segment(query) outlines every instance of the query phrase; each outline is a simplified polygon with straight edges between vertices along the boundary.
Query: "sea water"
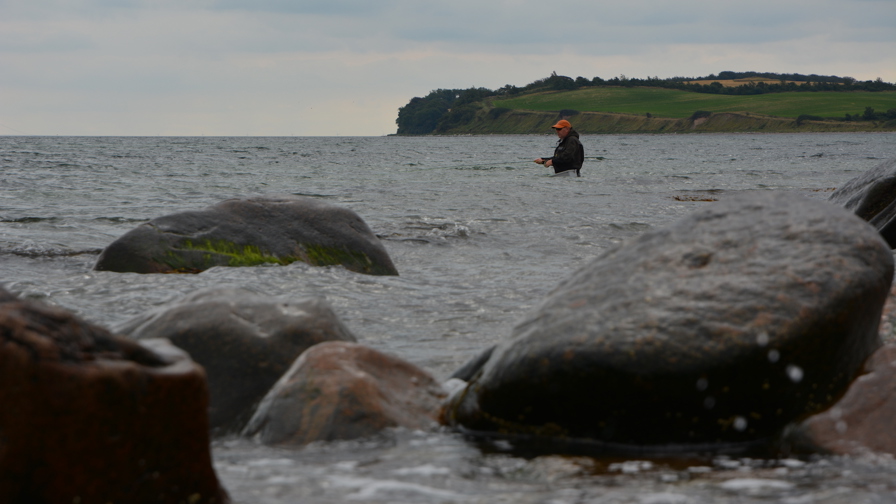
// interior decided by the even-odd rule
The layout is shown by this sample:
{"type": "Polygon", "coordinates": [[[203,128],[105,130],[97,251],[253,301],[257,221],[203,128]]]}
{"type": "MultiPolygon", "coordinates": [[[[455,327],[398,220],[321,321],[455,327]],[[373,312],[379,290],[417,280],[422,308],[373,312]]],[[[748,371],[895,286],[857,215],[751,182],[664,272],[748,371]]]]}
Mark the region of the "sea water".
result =
{"type": "MultiPolygon", "coordinates": [[[[827,198],[836,187],[896,155],[896,133],[712,134],[582,136],[587,158],[580,177],[555,177],[531,160],[551,154],[556,140],[552,135],[448,137],[0,137],[0,282],[14,294],[65,308],[107,328],[204,287],[238,286],[283,299],[325,298],[362,344],[405,358],[443,380],[477,352],[508,337],[514,325],[566,276],[617,243],[671,222],[717,200],[748,191],[775,191],[785,197],[827,198]],[[196,275],[143,275],[92,271],[99,251],[125,232],[154,217],[207,207],[227,198],[290,193],[318,198],[356,211],[381,239],[400,273],[397,277],[366,276],[337,267],[310,267],[304,264],[212,269],[196,275]]],[[[794,458],[763,460],[712,457],[683,460],[641,460],[519,455],[508,442],[483,445],[447,430],[409,431],[398,429],[368,439],[314,444],[301,448],[272,448],[236,436],[214,440],[212,450],[217,473],[236,503],[252,504],[369,502],[374,503],[608,503],[669,504],[778,502],[785,503],[896,503],[896,462],[886,456],[794,458]]]]}

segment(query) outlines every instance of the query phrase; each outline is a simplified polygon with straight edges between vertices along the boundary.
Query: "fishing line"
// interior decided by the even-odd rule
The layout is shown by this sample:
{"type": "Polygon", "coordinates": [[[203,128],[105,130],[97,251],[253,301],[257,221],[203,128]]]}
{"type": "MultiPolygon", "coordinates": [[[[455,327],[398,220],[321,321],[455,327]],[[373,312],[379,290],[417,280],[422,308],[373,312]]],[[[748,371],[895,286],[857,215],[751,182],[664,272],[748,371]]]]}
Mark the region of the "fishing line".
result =
{"type": "Polygon", "coordinates": [[[0,122],[0,126],[22,135],[27,135],[27,133],[21,131],[11,127],[5,124],[1,123],[0,122]]]}

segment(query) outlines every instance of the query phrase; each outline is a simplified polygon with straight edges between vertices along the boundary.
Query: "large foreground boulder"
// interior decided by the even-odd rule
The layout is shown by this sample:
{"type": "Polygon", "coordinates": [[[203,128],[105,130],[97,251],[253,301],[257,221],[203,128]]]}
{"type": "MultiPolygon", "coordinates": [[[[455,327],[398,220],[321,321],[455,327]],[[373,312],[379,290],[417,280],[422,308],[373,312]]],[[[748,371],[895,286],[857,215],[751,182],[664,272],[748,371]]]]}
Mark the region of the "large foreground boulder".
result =
{"type": "Polygon", "coordinates": [[[107,503],[228,503],[227,495],[220,486],[211,463],[207,416],[207,391],[203,369],[165,342],[153,342],[157,352],[84,322],[62,310],[32,302],[8,301],[0,305],[0,503],[107,503]]]}
{"type": "Polygon", "coordinates": [[[185,351],[207,371],[210,394],[209,420],[216,434],[240,430],[252,414],[256,405],[303,351],[316,344],[329,340],[356,341],[354,336],[337,317],[324,300],[285,301],[265,296],[245,289],[218,288],[195,292],[172,304],[137,317],[115,328],[116,332],[138,339],[164,338],[185,351]]]}
{"type": "Polygon", "coordinates": [[[316,266],[339,265],[356,272],[378,275],[398,275],[397,271],[384,247],[366,224],[355,212],[314,198],[287,195],[283,196],[226,200],[204,210],[183,212],[156,218],[126,233],[103,250],[94,266],[96,270],[143,273],[201,272],[214,266],[249,266],[268,263],[285,264],[300,261],[316,266]]]}
{"type": "Polygon", "coordinates": [[[800,425],[796,432],[797,443],[803,448],[818,450],[839,454],[858,455],[869,453],[882,453],[896,456],[896,361],[896,345],[887,345],[878,350],[867,362],[863,374],[853,382],[846,393],[834,406],[822,413],[812,416],[800,425]]]}
{"type": "Polygon", "coordinates": [[[773,193],[756,193],[713,204],[664,229],[644,233],[579,269],[514,329],[511,340],[499,344],[479,371],[469,374],[470,384],[448,402],[445,421],[470,431],[563,440],[588,440],[594,446],[633,446],[662,450],[664,445],[747,444],[776,435],[787,423],[824,409],[840,396],[879,343],[877,327],[893,273],[892,253],[873,228],[853,214],[829,203],[773,193]]]}
{"type": "Polygon", "coordinates": [[[437,424],[438,414],[445,392],[432,376],[414,365],[400,359],[354,343],[330,342],[320,344],[306,351],[268,394],[249,423],[243,434],[259,437],[264,444],[302,445],[314,441],[328,441],[369,436],[389,427],[405,427],[411,429],[429,428],[437,424]]]}
{"type": "Polygon", "coordinates": [[[833,193],[829,199],[833,203],[841,205],[867,221],[879,231],[891,248],[896,248],[896,158],[893,158],[849,181],[833,193]]]}

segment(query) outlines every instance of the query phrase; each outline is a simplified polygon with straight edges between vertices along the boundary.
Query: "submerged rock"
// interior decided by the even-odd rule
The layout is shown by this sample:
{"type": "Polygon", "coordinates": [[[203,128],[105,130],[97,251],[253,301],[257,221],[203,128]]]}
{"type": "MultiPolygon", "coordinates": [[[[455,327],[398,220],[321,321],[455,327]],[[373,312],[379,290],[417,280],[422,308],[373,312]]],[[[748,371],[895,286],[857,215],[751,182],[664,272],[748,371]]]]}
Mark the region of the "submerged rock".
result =
{"type": "Polygon", "coordinates": [[[411,429],[429,428],[435,425],[445,392],[431,375],[410,363],[355,343],[329,342],[314,346],[301,355],[290,369],[264,399],[243,433],[250,436],[257,435],[264,444],[300,445],[315,441],[328,441],[369,436],[389,427],[405,427],[411,429]]]}
{"type": "Polygon", "coordinates": [[[896,345],[887,345],[878,350],[867,362],[863,374],[853,382],[846,393],[834,406],[822,413],[812,416],[800,425],[795,436],[802,447],[845,455],[861,455],[869,452],[890,454],[896,457],[896,431],[893,427],[896,422],[896,345]]]}
{"type": "Polygon", "coordinates": [[[33,302],[8,300],[0,305],[0,468],[0,502],[81,502],[228,503],[227,493],[220,486],[211,462],[207,415],[207,391],[203,369],[164,341],[153,341],[155,351],[80,320],[63,310],[33,302]]]}
{"type": "Polygon", "coordinates": [[[325,301],[317,299],[296,302],[274,299],[243,289],[220,288],[196,292],[170,305],[137,317],[115,328],[117,332],[137,339],[166,338],[178,347],[188,352],[193,359],[204,367],[207,374],[210,393],[209,418],[212,429],[224,432],[242,429],[257,404],[300,354],[313,345],[330,340],[355,341],[354,335],[345,327],[325,301]]]}
{"type": "Polygon", "coordinates": [[[892,158],[863,174],[850,180],[832,194],[829,199],[832,202],[843,206],[868,222],[877,229],[887,242],[891,248],[896,248],[896,158],[892,158]]]}
{"type": "Polygon", "coordinates": [[[143,273],[196,273],[215,266],[250,266],[269,263],[284,264],[300,261],[317,266],[339,265],[356,272],[377,275],[398,275],[397,271],[383,245],[359,216],[353,211],[312,198],[288,195],[284,196],[226,200],[204,210],[183,212],[156,218],[126,233],[103,250],[94,266],[96,270],[143,273]]]}
{"type": "Polygon", "coordinates": [[[748,443],[774,436],[791,421],[825,409],[840,396],[879,342],[877,327],[893,273],[892,254],[877,232],[861,219],[829,203],[772,193],[739,196],[712,204],[666,228],[645,233],[592,261],[558,286],[470,378],[470,384],[447,403],[445,421],[469,431],[527,436],[538,439],[585,440],[612,445],[651,447],[723,443],[748,443]]]}

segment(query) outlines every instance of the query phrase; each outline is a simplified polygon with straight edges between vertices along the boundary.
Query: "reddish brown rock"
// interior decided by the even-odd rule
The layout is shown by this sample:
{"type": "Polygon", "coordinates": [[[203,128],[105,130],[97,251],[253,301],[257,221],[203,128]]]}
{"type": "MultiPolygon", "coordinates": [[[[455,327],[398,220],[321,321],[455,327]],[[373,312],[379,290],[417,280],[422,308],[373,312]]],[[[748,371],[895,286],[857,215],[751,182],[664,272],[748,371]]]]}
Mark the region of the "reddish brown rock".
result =
{"type": "Polygon", "coordinates": [[[410,363],[355,343],[341,342],[326,342],[314,346],[301,355],[265,398],[245,430],[245,435],[257,435],[266,444],[281,444],[300,445],[314,441],[358,438],[374,434],[385,428],[398,426],[414,429],[427,428],[435,425],[444,391],[431,375],[410,363]]]}
{"type": "Polygon", "coordinates": [[[224,503],[229,501],[212,467],[208,437],[207,394],[204,370],[182,353],[178,355],[173,347],[157,352],[79,320],[64,310],[31,302],[11,301],[0,304],[0,471],[0,502],[95,503],[224,503]]]}
{"type": "Polygon", "coordinates": [[[802,424],[799,430],[802,443],[834,453],[856,455],[871,452],[896,454],[896,431],[893,427],[896,422],[896,345],[886,345],[877,351],[867,362],[863,374],[854,381],[844,396],[831,408],[820,414],[811,417],[802,424]]]}
{"type": "Polygon", "coordinates": [[[891,341],[896,342],[896,283],[891,288],[883,308],[882,314],[879,326],[879,334],[882,341],[886,343],[891,341]]]}

